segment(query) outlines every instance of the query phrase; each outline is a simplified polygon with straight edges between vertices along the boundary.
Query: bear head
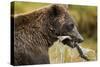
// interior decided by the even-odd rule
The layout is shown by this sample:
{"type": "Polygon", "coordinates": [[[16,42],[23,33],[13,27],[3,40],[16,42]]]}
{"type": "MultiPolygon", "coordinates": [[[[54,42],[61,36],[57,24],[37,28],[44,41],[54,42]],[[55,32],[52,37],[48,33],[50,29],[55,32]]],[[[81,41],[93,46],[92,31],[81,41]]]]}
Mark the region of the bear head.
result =
{"type": "Polygon", "coordinates": [[[52,40],[49,41],[53,41],[52,42],[57,40],[57,39],[61,40],[63,44],[67,44],[69,46],[73,48],[74,46],[75,48],[75,42],[80,43],[83,41],[83,38],[79,33],[76,27],[75,22],[69,14],[68,10],[68,6],[66,5],[61,5],[57,4],[55,5],[51,5],[49,9],[48,7],[46,14],[47,12],[45,19],[44,17],[44,22],[42,28],[45,33],[46,31],[46,34],[50,37],[48,38],[52,40]]]}

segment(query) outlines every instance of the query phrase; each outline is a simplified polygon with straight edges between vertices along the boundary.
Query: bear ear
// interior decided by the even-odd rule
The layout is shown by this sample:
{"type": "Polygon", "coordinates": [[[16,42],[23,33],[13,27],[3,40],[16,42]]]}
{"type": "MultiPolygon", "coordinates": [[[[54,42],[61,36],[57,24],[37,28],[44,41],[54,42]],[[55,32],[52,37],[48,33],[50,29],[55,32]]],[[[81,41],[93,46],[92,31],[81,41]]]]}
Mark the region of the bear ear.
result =
{"type": "Polygon", "coordinates": [[[49,13],[51,14],[49,15],[57,16],[65,13],[68,7],[69,6],[65,5],[53,4],[55,5],[51,5],[51,8],[49,13]]]}

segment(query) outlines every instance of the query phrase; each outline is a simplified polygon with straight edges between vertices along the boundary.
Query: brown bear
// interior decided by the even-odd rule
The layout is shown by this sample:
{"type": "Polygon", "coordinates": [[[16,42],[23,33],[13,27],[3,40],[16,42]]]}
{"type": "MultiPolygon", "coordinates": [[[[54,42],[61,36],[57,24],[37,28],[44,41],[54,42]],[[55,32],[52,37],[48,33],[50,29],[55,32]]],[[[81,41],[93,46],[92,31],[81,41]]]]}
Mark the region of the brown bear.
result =
{"type": "Polygon", "coordinates": [[[67,44],[72,47],[73,47],[74,44],[72,43],[77,42],[79,43],[83,41],[83,39],[77,30],[77,29],[72,18],[71,17],[68,12],[68,9],[66,5],[53,4],[51,5],[50,5],[46,7],[39,9],[36,10],[30,13],[16,16],[11,18],[13,20],[14,26],[14,45],[12,44],[13,45],[12,50],[13,51],[12,56],[13,57],[12,62],[13,65],[20,65],[43,64],[48,64],[50,63],[49,58],[48,51],[49,47],[53,45],[54,42],[58,40],[59,36],[70,36],[72,40],[70,42],[68,39],[67,44]]]}

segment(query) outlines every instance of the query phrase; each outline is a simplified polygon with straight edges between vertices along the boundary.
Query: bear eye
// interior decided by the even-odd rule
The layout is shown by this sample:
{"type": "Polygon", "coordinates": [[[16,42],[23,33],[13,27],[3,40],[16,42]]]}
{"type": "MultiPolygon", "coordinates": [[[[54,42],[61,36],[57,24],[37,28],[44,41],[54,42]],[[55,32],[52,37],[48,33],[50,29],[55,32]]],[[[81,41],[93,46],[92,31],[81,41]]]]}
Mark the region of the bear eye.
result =
{"type": "Polygon", "coordinates": [[[74,24],[70,24],[70,27],[73,28],[74,28],[74,24]]]}
{"type": "Polygon", "coordinates": [[[69,24],[67,28],[69,30],[67,31],[72,31],[74,27],[74,24],[69,24]]]}

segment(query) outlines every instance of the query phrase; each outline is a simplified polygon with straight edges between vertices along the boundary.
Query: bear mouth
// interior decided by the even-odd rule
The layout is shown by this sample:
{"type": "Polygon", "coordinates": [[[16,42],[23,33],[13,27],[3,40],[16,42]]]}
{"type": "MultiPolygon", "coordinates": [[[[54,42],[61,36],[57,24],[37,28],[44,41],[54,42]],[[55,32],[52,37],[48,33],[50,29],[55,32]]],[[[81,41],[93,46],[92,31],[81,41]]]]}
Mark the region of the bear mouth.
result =
{"type": "Polygon", "coordinates": [[[74,48],[76,47],[76,42],[78,45],[78,42],[74,40],[71,36],[58,36],[58,40],[64,44],[64,45],[68,45],[69,47],[74,48]]]}

